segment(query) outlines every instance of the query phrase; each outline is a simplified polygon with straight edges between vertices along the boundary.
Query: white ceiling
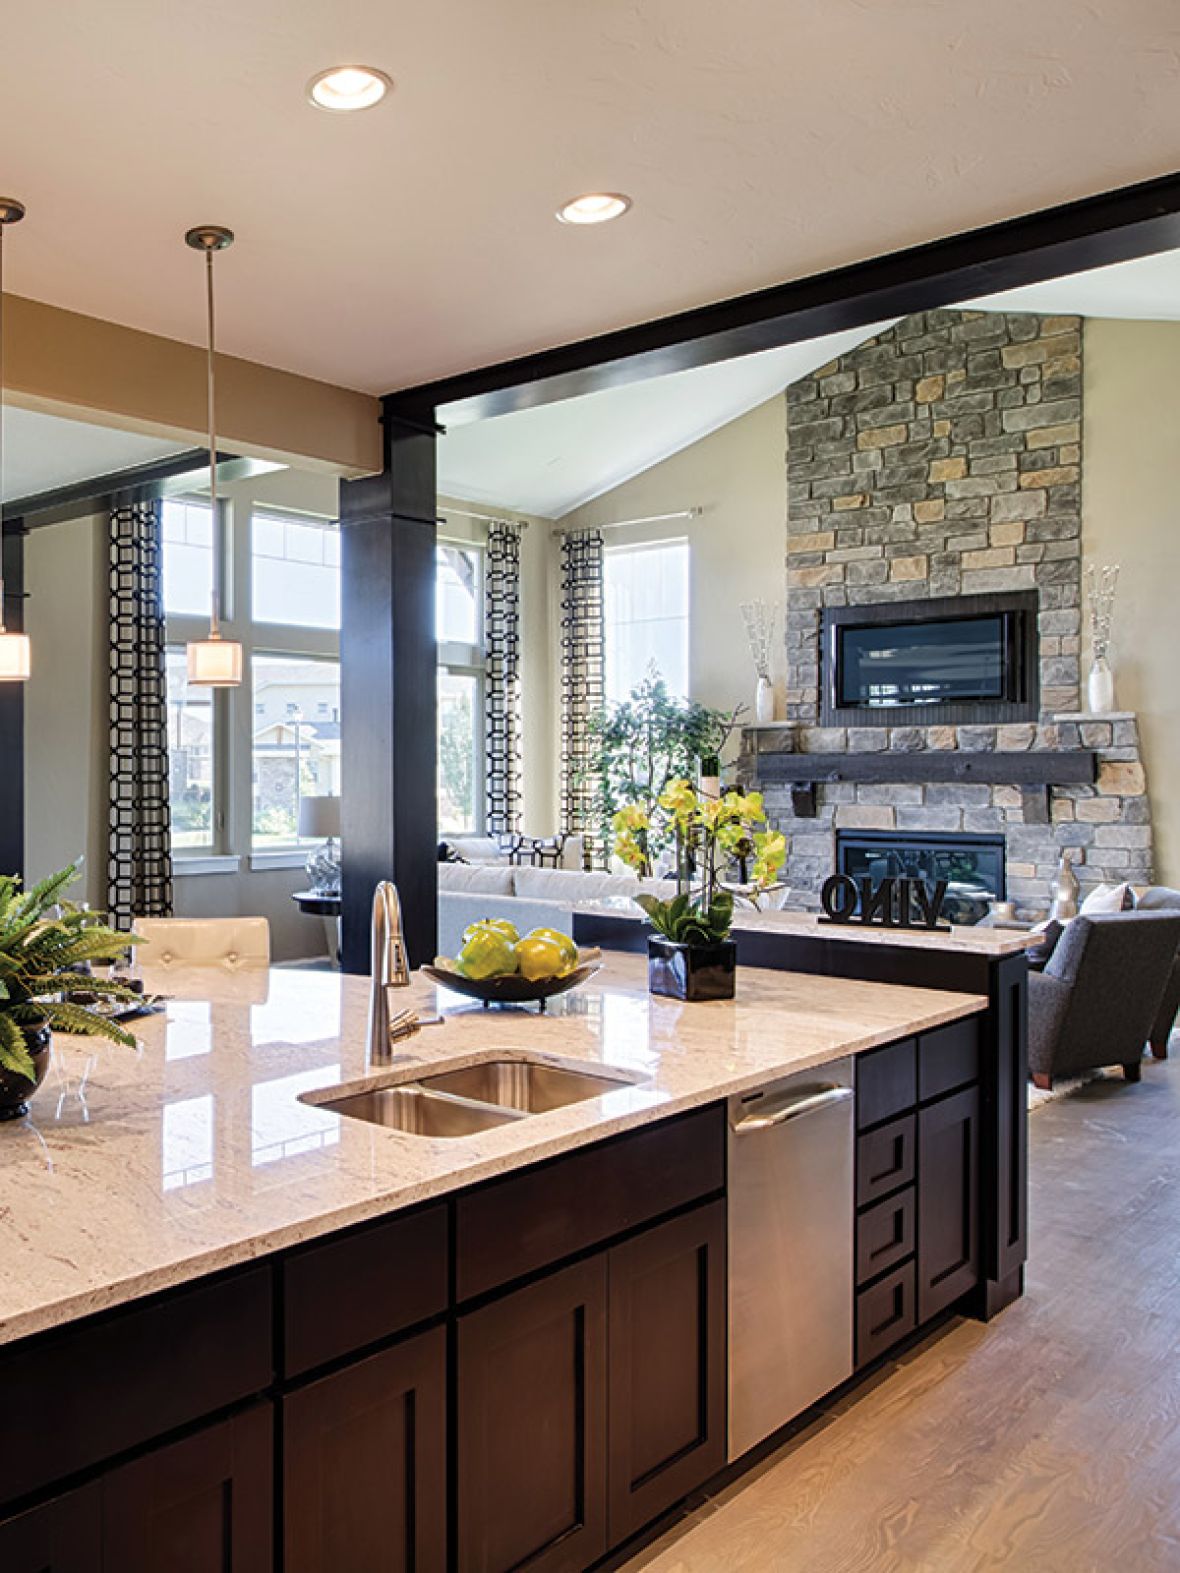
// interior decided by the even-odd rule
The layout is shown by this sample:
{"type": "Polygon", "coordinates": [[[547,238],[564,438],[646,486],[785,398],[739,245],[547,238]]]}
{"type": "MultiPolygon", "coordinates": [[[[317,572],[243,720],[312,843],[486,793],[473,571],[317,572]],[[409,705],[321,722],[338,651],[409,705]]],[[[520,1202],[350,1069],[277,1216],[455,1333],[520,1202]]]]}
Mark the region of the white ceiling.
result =
{"type": "Polygon", "coordinates": [[[438,487],[444,495],[556,519],[733,420],[888,325],[880,324],[748,356],[468,424],[449,430],[438,444],[438,487]]]}
{"type": "MultiPolygon", "coordinates": [[[[439,442],[439,490],[445,495],[555,519],[634,476],[735,418],[890,324],[880,324],[665,377],[623,385],[597,393],[453,428],[439,442]]],[[[973,308],[1180,321],[1180,252],[1170,252],[967,302],[973,308]]]]}
{"type": "Polygon", "coordinates": [[[8,502],[160,459],[183,449],[176,442],[134,434],[6,405],[2,411],[4,466],[2,500],[8,502]]]}
{"type": "Polygon", "coordinates": [[[403,387],[1170,171],[1177,157],[1180,10],[1173,0],[659,0],[453,0],[391,6],[386,0],[154,0],[112,5],[60,0],[5,8],[0,126],[5,189],[28,203],[29,215],[6,245],[9,287],[19,294],[199,343],[203,333],[201,266],[180,238],[196,222],[235,227],[239,244],[219,259],[219,336],[226,351],[375,393],[403,387]],[[358,116],[325,115],[304,102],[304,85],[316,70],[346,60],[385,67],[398,85],[384,105],[358,116]],[[552,213],[569,195],[602,187],[630,192],[635,210],[599,230],[559,226],[552,213]]]}

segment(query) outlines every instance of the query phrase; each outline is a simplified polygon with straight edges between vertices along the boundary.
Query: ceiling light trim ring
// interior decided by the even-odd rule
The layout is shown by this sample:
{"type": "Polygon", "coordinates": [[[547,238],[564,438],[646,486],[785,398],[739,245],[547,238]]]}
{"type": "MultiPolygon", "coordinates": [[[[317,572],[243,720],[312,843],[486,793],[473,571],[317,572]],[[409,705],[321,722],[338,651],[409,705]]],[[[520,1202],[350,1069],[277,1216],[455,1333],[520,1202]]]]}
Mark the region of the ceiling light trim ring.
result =
{"type": "Polygon", "coordinates": [[[328,113],[343,114],[354,113],[375,107],[385,99],[394,88],[394,81],[386,72],[374,67],[352,63],[335,65],[315,74],[307,85],[306,96],[313,106],[328,113]],[[362,81],[361,87],[350,97],[333,89],[332,80],[350,73],[362,81]]]}

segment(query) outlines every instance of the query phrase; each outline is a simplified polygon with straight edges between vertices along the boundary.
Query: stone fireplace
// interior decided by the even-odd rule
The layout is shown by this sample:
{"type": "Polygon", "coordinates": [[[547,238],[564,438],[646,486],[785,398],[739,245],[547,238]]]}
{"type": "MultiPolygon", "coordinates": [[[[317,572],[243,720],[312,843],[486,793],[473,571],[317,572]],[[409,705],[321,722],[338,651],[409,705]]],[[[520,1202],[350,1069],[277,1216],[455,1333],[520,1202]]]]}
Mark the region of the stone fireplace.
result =
{"type": "Polygon", "coordinates": [[[1005,892],[1023,914],[1041,914],[1063,847],[1071,847],[1082,884],[1151,878],[1151,819],[1134,715],[1080,715],[1081,592],[1082,338],[1080,318],[939,310],[912,316],[787,390],[787,723],[745,733],[741,773],[765,792],[769,818],[789,835],[788,879],[794,907],[815,908],[821,881],[836,869],[838,832],[1003,838],[1005,892]],[[833,627],[922,621],[905,614],[984,607],[989,603],[1025,606],[1035,647],[1035,679],[1021,709],[1007,693],[962,710],[872,702],[852,709],[832,705],[833,627]]]}

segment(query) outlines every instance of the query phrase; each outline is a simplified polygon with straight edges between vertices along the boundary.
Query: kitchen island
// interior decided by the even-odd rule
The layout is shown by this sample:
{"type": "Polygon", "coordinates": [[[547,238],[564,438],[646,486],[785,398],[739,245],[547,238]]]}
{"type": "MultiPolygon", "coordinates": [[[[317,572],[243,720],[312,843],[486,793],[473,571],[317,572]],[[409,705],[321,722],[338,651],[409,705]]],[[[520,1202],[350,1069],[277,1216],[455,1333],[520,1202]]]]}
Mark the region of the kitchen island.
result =
{"type": "Polygon", "coordinates": [[[987,995],[743,968],[736,1002],[686,1006],[648,996],[640,958],[610,955],[600,977],[546,1012],[485,1012],[416,979],[410,992],[423,1011],[442,1005],[443,1025],[426,1027],[377,1073],[365,1065],[366,983],[315,971],[170,974],[167,1012],[141,1022],[138,1052],[63,1040],[29,1120],[0,1134],[5,1203],[0,1228],[0,1373],[6,1388],[0,1565],[8,1571],[362,1569],[586,1568],[725,1465],[727,1107],[782,1077],[856,1063],[856,1199],[846,1238],[854,1255],[857,1370],[949,1307],[989,1314],[983,1242],[995,1204],[986,1127],[993,1072],[981,1032],[987,995]],[[524,1059],[604,1075],[606,1091],[455,1138],[390,1130],[327,1108],[323,1100],[494,1061],[524,1059]]]}

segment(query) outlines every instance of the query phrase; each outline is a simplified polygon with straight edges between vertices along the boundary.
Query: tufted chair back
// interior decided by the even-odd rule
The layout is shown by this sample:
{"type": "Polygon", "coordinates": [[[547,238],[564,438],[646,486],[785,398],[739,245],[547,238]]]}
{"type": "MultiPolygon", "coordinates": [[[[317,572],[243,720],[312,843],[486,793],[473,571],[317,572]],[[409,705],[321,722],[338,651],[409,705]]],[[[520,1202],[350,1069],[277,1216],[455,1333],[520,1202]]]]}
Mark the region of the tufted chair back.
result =
{"type": "Polygon", "coordinates": [[[143,918],[135,920],[132,928],[146,943],[136,948],[135,963],[156,969],[169,967],[216,966],[233,972],[244,967],[268,966],[270,958],[269,923],[260,916],[210,919],[164,918],[143,918]]]}

